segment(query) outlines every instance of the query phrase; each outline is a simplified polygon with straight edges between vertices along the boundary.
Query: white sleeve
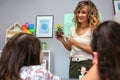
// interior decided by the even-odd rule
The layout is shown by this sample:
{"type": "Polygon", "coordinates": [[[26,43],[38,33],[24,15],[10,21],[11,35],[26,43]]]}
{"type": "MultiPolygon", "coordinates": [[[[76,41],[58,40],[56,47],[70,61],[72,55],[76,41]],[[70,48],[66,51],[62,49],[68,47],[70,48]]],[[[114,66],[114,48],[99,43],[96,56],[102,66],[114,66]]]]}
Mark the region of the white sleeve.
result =
{"type": "Polygon", "coordinates": [[[74,36],[72,36],[73,32],[74,30],[75,32],[75,27],[73,25],[70,29],[69,36],[72,37],[74,36]]]}

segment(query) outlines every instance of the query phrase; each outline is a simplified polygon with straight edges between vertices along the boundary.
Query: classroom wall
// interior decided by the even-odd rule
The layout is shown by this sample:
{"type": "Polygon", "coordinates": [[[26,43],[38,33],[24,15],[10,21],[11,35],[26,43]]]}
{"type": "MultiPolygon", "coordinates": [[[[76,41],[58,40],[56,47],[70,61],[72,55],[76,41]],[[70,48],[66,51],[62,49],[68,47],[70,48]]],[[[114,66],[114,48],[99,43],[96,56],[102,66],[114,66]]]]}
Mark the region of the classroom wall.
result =
{"type": "MultiPolygon", "coordinates": [[[[15,23],[18,22],[21,24],[25,24],[23,23],[28,22],[35,24],[36,26],[36,15],[54,15],[53,34],[54,35],[55,28],[57,23],[62,23],[60,24],[64,25],[64,14],[71,13],[73,13],[73,11],[75,8],[77,4],[80,0],[0,0],[0,49],[1,51],[5,43],[5,37],[6,29],[15,23]]],[[[62,78],[68,78],[69,64],[69,51],[65,50],[65,48],[63,46],[60,42],[56,40],[55,36],[52,37],[54,38],[40,38],[41,41],[46,41],[48,46],[47,45],[47,49],[50,49],[52,52],[54,56],[54,74],[60,76],[62,78]]],[[[96,5],[99,11],[102,15],[102,21],[109,20],[113,20],[113,16],[114,14],[113,9],[113,5],[112,0],[92,0],[96,5]]]]}

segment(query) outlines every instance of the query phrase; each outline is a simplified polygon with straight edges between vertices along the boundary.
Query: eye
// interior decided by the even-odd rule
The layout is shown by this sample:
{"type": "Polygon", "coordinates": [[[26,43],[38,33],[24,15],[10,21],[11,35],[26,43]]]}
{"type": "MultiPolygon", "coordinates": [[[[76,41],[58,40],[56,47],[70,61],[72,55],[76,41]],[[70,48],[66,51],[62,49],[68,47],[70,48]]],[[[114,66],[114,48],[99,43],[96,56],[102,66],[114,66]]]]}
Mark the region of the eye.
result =
{"type": "Polygon", "coordinates": [[[86,14],[88,12],[85,11],[81,11],[82,14],[86,14]]]}

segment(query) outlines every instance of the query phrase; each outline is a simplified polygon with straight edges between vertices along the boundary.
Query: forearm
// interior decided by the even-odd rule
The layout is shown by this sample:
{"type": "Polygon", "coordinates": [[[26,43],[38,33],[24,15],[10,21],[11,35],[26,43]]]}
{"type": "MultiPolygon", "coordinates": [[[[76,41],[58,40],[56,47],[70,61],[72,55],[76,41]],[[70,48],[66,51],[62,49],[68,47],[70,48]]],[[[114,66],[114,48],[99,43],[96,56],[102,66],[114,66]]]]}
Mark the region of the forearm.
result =
{"type": "Polygon", "coordinates": [[[83,44],[77,41],[76,41],[72,44],[84,51],[90,54],[92,54],[92,50],[91,46],[83,44]]]}
{"type": "Polygon", "coordinates": [[[71,50],[71,45],[69,43],[64,40],[61,41],[65,48],[69,51],[71,50]]]}

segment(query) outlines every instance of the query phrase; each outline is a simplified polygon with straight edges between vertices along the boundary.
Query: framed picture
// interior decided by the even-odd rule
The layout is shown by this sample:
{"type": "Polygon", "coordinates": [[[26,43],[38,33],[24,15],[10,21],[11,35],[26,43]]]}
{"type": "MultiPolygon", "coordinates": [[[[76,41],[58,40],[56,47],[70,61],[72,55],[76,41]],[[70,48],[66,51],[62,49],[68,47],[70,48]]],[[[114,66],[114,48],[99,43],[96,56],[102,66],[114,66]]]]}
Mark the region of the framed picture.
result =
{"type": "Polygon", "coordinates": [[[120,12],[120,0],[113,0],[114,13],[116,14],[119,10],[120,12]]]}
{"type": "Polygon", "coordinates": [[[37,15],[36,18],[36,37],[41,37],[46,38],[44,37],[48,38],[52,38],[53,36],[53,15],[37,15]]]}

